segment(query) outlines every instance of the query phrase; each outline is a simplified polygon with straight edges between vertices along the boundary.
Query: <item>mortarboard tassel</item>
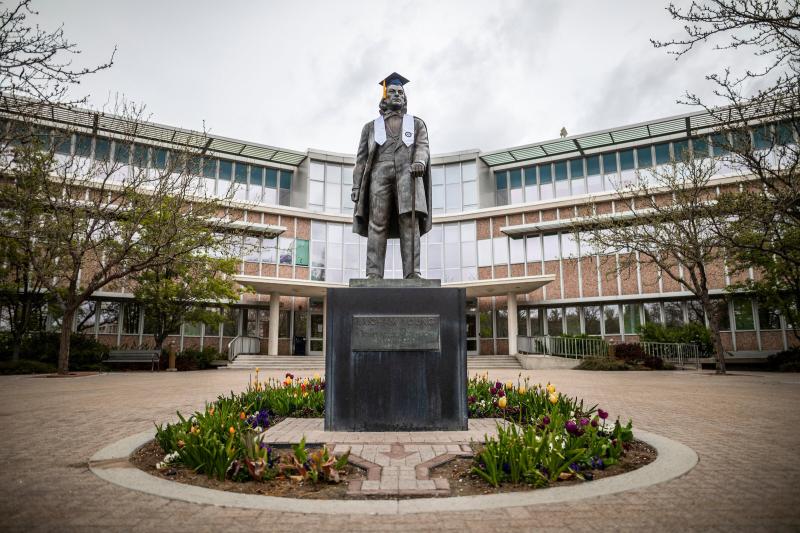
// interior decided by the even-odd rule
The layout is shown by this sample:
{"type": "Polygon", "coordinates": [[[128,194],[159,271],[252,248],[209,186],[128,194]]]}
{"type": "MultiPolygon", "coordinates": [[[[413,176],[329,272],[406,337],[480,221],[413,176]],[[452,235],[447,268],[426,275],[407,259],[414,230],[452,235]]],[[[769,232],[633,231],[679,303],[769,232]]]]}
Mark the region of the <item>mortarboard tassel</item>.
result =
{"type": "Polygon", "coordinates": [[[387,89],[386,80],[384,80],[383,83],[383,94],[382,98],[385,99],[387,98],[387,89]]]}

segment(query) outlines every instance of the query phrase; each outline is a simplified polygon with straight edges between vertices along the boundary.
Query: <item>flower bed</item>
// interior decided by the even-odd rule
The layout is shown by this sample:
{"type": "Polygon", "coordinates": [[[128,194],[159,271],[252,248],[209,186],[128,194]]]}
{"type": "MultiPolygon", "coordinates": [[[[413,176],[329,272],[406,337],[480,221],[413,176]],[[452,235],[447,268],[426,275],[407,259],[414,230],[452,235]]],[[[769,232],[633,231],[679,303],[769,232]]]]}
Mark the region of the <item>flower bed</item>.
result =
{"type": "MultiPolygon", "coordinates": [[[[515,423],[499,429],[497,435],[476,448],[469,473],[477,483],[496,488],[506,484],[536,488],[568,480],[591,480],[599,472],[620,462],[633,441],[632,423],[609,422],[609,413],[595,406],[588,406],[581,400],[563,395],[551,384],[532,384],[527,380],[503,383],[491,380],[485,375],[472,377],[468,384],[468,409],[470,418],[503,418],[515,423]]],[[[323,417],[325,381],[318,374],[312,378],[300,378],[289,374],[282,380],[259,381],[257,369],[255,378],[242,393],[221,397],[187,418],[178,413],[179,422],[157,427],[156,442],[166,456],[154,468],[174,476],[177,469],[184,469],[223,482],[229,481],[270,482],[276,479],[314,485],[341,482],[348,455],[336,458],[325,448],[308,450],[303,441],[280,454],[262,442],[262,432],[285,417],[323,417]]]]}

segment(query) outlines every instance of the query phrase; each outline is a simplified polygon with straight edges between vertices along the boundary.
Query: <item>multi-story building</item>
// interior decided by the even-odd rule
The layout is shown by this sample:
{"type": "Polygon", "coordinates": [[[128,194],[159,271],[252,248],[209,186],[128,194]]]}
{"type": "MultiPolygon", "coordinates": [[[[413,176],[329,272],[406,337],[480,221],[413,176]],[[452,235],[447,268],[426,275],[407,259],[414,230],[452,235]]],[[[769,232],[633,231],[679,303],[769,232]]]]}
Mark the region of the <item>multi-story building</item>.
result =
{"type": "MultiPolygon", "coordinates": [[[[421,241],[421,265],[423,277],[440,278],[445,285],[466,287],[468,300],[466,316],[469,354],[515,354],[517,335],[587,334],[617,340],[635,338],[639,325],[653,322],[671,325],[706,320],[696,300],[676,282],[645,263],[629,275],[620,274],[595,250],[589,249],[575,230],[586,205],[595,204],[598,212],[613,215],[621,210],[614,187],[633,179],[637,171],[663,166],[688,149],[698,156],[717,156],[724,144],[705,113],[694,113],[491,152],[469,150],[432,156],[433,229],[421,241]]],[[[301,152],[214,136],[206,137],[200,174],[208,192],[224,196],[235,186],[231,208],[242,222],[261,230],[262,236],[245,237],[238,280],[256,290],[242,297],[223,324],[184,324],[176,340],[181,348],[213,346],[223,351],[237,335],[260,338],[264,354],[323,353],[325,339],[325,288],[345,285],[350,278],[365,276],[366,239],[351,233],[353,203],[350,199],[354,156],[311,149],[301,152]]],[[[771,351],[784,349],[793,341],[792,325],[773,310],[762,307],[745,295],[724,302],[723,341],[729,351],[771,351]]],[[[148,321],[128,293],[106,291],[83,305],[74,327],[115,346],[152,343],[148,321]]],[[[61,151],[88,157],[131,157],[127,150],[117,150],[114,138],[120,119],[81,110],[62,110],[45,118],[48,127],[72,130],[71,142],[58,145],[61,151]]],[[[155,166],[187,131],[154,123],[136,131],[143,161],[155,166]]],[[[738,169],[722,165],[713,181],[718,190],[743,181],[738,169]]],[[[386,277],[402,276],[398,241],[387,247],[386,277]]],[[[713,270],[713,293],[721,295],[732,281],[724,263],[713,270]]]]}

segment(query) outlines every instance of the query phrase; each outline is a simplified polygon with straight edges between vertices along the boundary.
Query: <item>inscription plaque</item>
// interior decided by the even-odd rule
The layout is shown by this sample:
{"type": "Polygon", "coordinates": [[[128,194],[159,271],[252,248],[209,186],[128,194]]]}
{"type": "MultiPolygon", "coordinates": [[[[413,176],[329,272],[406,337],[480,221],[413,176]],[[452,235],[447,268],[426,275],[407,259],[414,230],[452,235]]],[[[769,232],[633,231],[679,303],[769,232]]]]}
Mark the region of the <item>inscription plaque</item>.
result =
{"type": "Polygon", "coordinates": [[[352,351],[382,352],[387,351],[440,351],[440,315],[353,315],[352,320],[351,338],[350,342],[352,351]]]}

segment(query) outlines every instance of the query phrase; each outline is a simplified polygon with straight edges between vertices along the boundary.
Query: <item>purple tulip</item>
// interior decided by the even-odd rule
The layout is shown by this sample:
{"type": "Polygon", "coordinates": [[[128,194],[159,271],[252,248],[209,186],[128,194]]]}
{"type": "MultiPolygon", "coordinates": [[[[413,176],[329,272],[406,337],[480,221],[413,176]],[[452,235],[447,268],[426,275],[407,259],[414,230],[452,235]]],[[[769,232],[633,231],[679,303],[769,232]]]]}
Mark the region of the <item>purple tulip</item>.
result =
{"type": "Polygon", "coordinates": [[[567,432],[574,435],[578,433],[578,427],[574,420],[570,420],[565,423],[565,428],[567,432]]]}
{"type": "Polygon", "coordinates": [[[590,422],[588,418],[582,417],[580,420],[580,424],[581,426],[585,426],[589,424],[590,422]]]}
{"type": "Polygon", "coordinates": [[[497,393],[498,397],[503,397],[505,396],[505,392],[502,390],[498,390],[497,393]]]}
{"type": "Polygon", "coordinates": [[[598,418],[596,415],[591,421],[591,425],[596,428],[598,425],[598,418]]]}
{"type": "Polygon", "coordinates": [[[491,387],[489,391],[491,395],[495,395],[497,393],[497,389],[495,387],[491,387]]]}
{"type": "Polygon", "coordinates": [[[601,409],[598,409],[598,414],[600,418],[604,420],[608,418],[608,412],[605,411],[601,409]]]}
{"type": "Polygon", "coordinates": [[[550,421],[550,420],[549,416],[545,415],[542,419],[542,425],[545,426],[549,425],[550,421]]]}
{"type": "Polygon", "coordinates": [[[499,381],[495,383],[495,389],[501,389],[503,388],[503,384],[499,381]]]}

